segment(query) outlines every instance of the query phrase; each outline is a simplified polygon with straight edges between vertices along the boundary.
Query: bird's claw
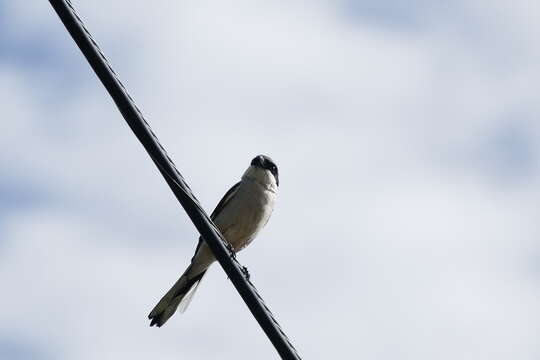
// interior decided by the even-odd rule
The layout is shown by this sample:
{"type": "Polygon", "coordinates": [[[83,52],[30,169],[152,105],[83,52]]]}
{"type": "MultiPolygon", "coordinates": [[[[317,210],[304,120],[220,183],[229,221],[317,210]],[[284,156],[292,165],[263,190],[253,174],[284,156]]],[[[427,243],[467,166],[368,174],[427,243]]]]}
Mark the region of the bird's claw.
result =
{"type": "Polygon", "coordinates": [[[236,259],[236,252],[233,246],[229,243],[228,244],[227,242],[226,247],[229,251],[230,252],[230,256],[234,259],[236,259]]]}
{"type": "Polygon", "coordinates": [[[251,279],[250,278],[250,274],[247,267],[246,266],[242,266],[242,271],[244,274],[247,280],[251,279]]]}

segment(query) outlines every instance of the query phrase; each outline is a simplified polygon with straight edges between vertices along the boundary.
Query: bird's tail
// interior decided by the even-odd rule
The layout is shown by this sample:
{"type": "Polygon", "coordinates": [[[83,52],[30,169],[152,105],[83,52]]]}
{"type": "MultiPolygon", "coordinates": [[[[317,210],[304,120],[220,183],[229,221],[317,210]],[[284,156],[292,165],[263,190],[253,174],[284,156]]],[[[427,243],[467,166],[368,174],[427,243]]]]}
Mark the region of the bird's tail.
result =
{"type": "Polygon", "coordinates": [[[192,277],[189,274],[191,267],[189,267],[174,285],[157,304],[148,316],[151,321],[150,326],[156,326],[160,327],[178,310],[183,313],[187,308],[194,294],[207,270],[204,271],[192,277]]]}

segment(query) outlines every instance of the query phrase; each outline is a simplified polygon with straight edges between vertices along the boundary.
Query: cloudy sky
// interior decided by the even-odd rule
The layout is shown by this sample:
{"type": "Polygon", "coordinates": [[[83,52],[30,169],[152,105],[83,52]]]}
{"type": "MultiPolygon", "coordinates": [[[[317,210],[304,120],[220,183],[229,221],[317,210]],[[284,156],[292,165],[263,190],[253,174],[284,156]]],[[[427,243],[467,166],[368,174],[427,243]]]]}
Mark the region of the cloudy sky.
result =
{"type": "MultiPolygon", "coordinates": [[[[280,166],[281,182],[278,204],[268,226],[239,258],[250,270],[253,280],[304,359],[520,359],[540,359],[540,252],[538,204],[540,200],[540,3],[532,0],[456,0],[447,2],[386,0],[186,0],[182,1],[98,0],[73,3],[205,208],[210,212],[230,185],[236,182],[255,154],[270,154],[280,166]]],[[[0,358],[14,360],[85,359],[275,359],[277,355],[219,266],[213,266],[186,314],[174,316],[162,329],[148,328],[147,313],[187,266],[196,243],[196,231],[46,1],[39,2],[0,0],[0,93],[3,117],[0,134],[0,358]]]]}

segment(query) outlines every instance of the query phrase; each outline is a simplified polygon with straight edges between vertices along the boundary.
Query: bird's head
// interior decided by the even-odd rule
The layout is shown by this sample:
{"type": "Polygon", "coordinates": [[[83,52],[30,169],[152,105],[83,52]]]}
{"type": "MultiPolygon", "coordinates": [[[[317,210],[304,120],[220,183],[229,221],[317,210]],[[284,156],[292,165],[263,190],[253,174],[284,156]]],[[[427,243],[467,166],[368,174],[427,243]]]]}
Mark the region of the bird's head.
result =
{"type": "Polygon", "coordinates": [[[250,165],[243,176],[260,183],[264,186],[276,189],[279,185],[278,169],[276,165],[273,160],[269,157],[264,155],[258,155],[251,161],[250,165]]]}

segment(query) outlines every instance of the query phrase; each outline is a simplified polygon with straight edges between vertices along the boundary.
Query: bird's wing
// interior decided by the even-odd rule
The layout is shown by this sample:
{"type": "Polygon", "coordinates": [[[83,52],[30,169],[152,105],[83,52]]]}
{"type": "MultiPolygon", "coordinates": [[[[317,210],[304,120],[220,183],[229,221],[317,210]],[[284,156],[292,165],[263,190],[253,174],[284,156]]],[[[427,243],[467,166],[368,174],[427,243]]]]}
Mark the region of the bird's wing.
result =
{"type": "MultiPolygon", "coordinates": [[[[211,215],[210,218],[214,221],[216,218],[220,213],[226,206],[230,200],[235,194],[239,187],[240,183],[241,182],[239,182],[234,185],[227,191],[214,210],[211,215]]],[[[202,237],[200,237],[195,252],[196,255],[203,241],[202,237]]]]}
{"type": "Polygon", "coordinates": [[[240,182],[238,182],[230,188],[220,201],[210,216],[212,220],[215,220],[216,218],[223,209],[234,195],[238,189],[240,182]]]}

